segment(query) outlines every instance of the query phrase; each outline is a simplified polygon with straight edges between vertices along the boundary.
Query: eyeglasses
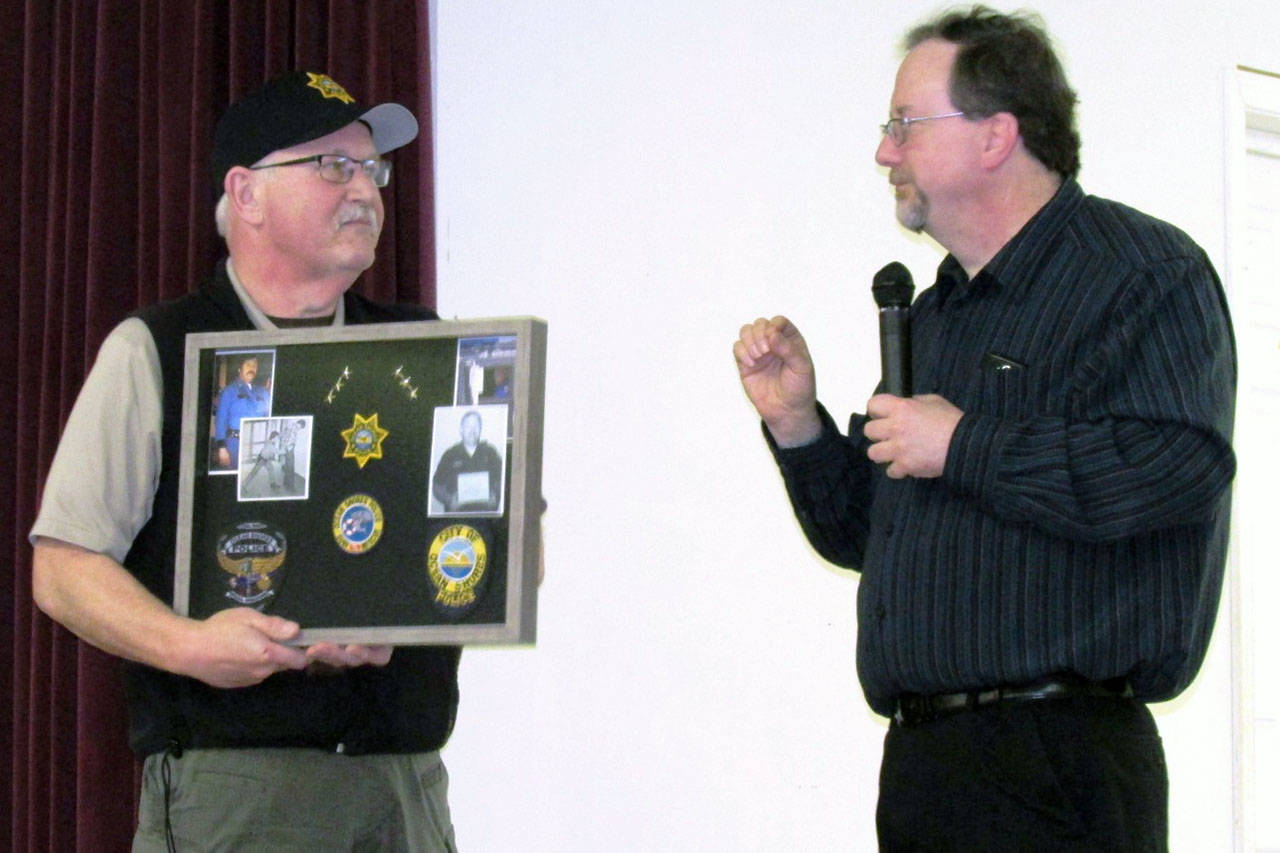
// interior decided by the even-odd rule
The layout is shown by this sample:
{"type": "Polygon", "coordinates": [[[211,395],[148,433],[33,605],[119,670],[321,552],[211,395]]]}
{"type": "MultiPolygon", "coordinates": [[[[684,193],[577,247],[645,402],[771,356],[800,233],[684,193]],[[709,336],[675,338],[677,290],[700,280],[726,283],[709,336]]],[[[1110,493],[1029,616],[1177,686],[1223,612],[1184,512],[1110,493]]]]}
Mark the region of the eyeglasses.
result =
{"type": "Polygon", "coordinates": [[[334,184],[345,184],[353,178],[358,168],[362,170],[378,188],[388,186],[391,170],[391,162],[378,157],[365,160],[356,160],[343,155],[329,154],[321,154],[282,162],[257,165],[248,168],[255,170],[294,165],[313,162],[317,163],[317,170],[321,178],[334,184]]]}
{"type": "Polygon", "coordinates": [[[958,111],[920,117],[900,117],[892,118],[880,126],[881,133],[890,137],[896,145],[902,146],[906,141],[909,125],[919,122],[967,115],[964,111],[958,111]]]}

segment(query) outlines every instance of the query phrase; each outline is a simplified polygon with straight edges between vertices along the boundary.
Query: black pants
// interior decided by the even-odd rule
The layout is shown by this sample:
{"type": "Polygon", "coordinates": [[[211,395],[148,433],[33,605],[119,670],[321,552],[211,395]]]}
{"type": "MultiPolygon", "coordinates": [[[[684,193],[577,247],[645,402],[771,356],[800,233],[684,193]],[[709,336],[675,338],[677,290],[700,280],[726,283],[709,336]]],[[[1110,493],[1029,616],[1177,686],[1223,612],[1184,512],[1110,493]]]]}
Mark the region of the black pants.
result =
{"type": "Polygon", "coordinates": [[[881,851],[1101,851],[1167,851],[1167,772],[1161,742],[1148,709],[1137,701],[1094,697],[1055,700],[1000,703],[914,726],[892,724],[886,737],[880,780],[877,826],[881,851]]]}

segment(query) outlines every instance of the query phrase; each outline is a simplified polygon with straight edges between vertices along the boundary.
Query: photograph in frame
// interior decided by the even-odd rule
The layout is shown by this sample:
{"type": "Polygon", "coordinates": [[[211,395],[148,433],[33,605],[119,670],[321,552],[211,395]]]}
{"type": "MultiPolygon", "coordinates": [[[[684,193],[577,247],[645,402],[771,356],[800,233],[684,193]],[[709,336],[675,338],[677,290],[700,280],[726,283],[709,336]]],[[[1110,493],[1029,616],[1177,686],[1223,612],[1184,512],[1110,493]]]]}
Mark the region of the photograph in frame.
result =
{"type": "Polygon", "coordinates": [[[274,369],[274,351],[270,349],[227,349],[214,352],[212,410],[210,415],[209,432],[210,451],[208,472],[212,474],[236,474],[239,468],[240,427],[242,419],[271,415],[271,393],[274,369]]]}
{"type": "Polygon", "coordinates": [[[504,404],[437,407],[433,414],[430,488],[428,488],[428,517],[459,516],[500,516],[503,510],[504,478],[509,406],[504,404]]]}
{"type": "Polygon", "coordinates": [[[244,418],[240,421],[240,444],[237,487],[238,501],[271,500],[305,500],[309,497],[312,415],[295,415],[282,417],[244,418]]]}

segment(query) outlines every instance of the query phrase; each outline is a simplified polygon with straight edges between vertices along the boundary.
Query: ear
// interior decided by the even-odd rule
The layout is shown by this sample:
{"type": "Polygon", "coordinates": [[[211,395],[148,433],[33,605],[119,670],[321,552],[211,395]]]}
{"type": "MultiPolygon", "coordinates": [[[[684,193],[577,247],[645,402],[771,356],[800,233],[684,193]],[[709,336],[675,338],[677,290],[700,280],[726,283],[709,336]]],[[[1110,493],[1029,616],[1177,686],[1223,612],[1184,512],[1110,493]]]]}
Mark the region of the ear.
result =
{"type": "Polygon", "coordinates": [[[261,183],[252,171],[242,166],[235,166],[228,171],[224,179],[224,188],[231,210],[237,218],[254,225],[261,224],[264,216],[259,189],[261,183]]]}
{"type": "Polygon", "coordinates": [[[1020,131],[1017,118],[1010,112],[998,112],[984,119],[985,133],[981,155],[983,165],[989,169],[999,168],[1017,149],[1020,139],[1020,131]]]}

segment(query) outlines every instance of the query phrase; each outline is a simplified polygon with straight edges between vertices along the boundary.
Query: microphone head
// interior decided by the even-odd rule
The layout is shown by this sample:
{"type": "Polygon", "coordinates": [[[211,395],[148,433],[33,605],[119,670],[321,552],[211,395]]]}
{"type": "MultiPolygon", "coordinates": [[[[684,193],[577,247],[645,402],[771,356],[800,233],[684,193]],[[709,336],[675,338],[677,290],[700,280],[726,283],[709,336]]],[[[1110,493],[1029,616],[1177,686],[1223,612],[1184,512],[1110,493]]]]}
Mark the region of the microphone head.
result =
{"type": "Polygon", "coordinates": [[[877,305],[881,308],[892,307],[909,307],[913,298],[914,285],[911,273],[902,263],[895,261],[885,266],[874,275],[872,286],[873,296],[877,305]]]}

